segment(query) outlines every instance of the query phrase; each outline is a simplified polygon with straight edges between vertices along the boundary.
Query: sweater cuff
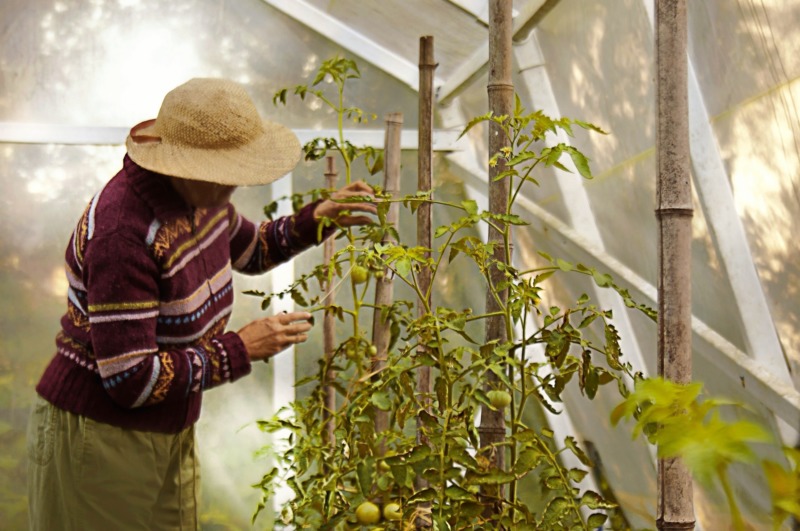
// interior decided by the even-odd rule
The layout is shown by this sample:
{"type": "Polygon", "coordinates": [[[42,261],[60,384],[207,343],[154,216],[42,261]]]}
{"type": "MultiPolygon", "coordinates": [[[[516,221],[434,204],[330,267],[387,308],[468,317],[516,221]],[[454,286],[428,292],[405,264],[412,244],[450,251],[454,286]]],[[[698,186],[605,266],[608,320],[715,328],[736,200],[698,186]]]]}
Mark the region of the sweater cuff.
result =
{"type": "Polygon", "coordinates": [[[338,229],[334,226],[327,227],[322,230],[321,236],[318,240],[318,233],[319,221],[315,220],[313,214],[315,209],[323,200],[323,198],[303,206],[293,217],[293,228],[292,226],[293,235],[300,242],[303,247],[319,244],[333,234],[338,229]]]}
{"type": "Polygon", "coordinates": [[[234,332],[227,332],[219,338],[225,349],[228,355],[231,373],[230,378],[231,383],[251,372],[251,363],[245,346],[242,340],[238,334],[234,332]]]}

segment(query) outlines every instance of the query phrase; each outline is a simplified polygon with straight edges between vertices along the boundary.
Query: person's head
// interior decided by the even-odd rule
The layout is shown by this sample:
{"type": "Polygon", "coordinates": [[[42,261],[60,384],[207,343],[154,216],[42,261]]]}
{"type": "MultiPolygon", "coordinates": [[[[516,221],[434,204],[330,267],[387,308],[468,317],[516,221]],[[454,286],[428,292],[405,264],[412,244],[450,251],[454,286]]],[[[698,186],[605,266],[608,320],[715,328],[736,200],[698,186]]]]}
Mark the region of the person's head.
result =
{"type": "Polygon", "coordinates": [[[175,190],[190,206],[201,208],[214,208],[226,205],[237,187],[233,186],[195,180],[173,177],[169,177],[170,183],[175,190]]]}
{"type": "Polygon", "coordinates": [[[226,204],[236,187],[267,184],[276,180],[293,169],[300,157],[300,144],[293,132],[284,126],[262,119],[243,86],[225,79],[195,78],[170,91],[165,97],[156,119],[143,122],[132,128],[126,142],[128,154],[132,160],[142,167],[170,177],[171,184],[189,204],[199,207],[220,206],[226,204]]]}

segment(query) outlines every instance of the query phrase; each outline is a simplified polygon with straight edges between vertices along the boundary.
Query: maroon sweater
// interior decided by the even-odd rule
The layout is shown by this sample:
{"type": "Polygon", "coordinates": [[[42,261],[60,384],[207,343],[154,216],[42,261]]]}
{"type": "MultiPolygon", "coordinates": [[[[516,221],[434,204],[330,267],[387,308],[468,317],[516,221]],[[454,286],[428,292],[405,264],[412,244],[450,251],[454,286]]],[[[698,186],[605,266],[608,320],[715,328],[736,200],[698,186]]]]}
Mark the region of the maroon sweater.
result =
{"type": "Polygon", "coordinates": [[[114,426],[155,432],[176,433],[198,421],[203,391],[249,374],[251,367],[244,344],[235,332],[225,332],[233,302],[232,269],[249,274],[264,272],[317,242],[317,224],[313,218],[313,203],[296,214],[257,226],[237,213],[233,206],[206,209],[189,207],[163,176],[141,168],[126,156],[122,170],[94,197],[77,224],[66,251],[66,273],[69,284],[67,307],[56,342],[57,352],[36,387],[39,394],[58,407],[114,426]]]}

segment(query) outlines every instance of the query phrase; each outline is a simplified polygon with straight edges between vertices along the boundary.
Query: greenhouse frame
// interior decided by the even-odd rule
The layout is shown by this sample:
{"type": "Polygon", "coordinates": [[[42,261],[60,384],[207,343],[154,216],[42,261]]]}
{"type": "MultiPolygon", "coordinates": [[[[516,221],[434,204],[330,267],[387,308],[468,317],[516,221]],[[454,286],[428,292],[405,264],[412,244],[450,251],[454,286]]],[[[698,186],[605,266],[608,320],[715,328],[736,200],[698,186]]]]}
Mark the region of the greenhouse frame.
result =
{"type": "MultiPolygon", "coordinates": [[[[431,161],[434,195],[455,203],[473,201],[482,210],[489,209],[491,147],[488,123],[467,124],[490,111],[490,36],[497,3],[510,5],[511,39],[508,51],[517,106],[555,118],[566,117],[597,128],[559,129],[545,145],[575,147],[590,161],[591,179],[569,157],[536,171],[537,186],[525,188],[516,199],[516,213],[524,223],[514,227],[513,262],[521,271],[541,268],[548,260],[605,274],[641,306],[659,308],[658,156],[659,109],[657,43],[659,4],[685,4],[687,131],[691,184],[691,380],[703,383],[703,394],[736,402],[722,411],[725,420],[760,424],[771,441],[753,445],[753,463],[733,462],[727,475],[746,529],[797,529],[797,520],[775,521],[770,484],[758,462],[769,460],[794,470],[798,490],[797,466],[780,450],[800,445],[800,248],[792,243],[800,220],[800,0],[375,0],[85,0],[6,0],[0,4],[0,180],[3,189],[0,246],[0,439],[4,448],[0,486],[0,529],[27,529],[27,423],[37,381],[51,357],[69,291],[62,258],[75,223],[96,192],[120,170],[130,127],[155,116],[166,92],[194,77],[225,77],[244,85],[263,116],[292,128],[303,145],[319,137],[337,137],[336,115],[315,99],[294,97],[295,85],[311,85],[322,63],[339,56],[356,62],[359,76],[348,81],[347,98],[366,114],[344,124],[343,134],[353,145],[384,149],[388,114],[401,113],[400,192],[417,194],[422,135],[420,38],[430,36],[434,49],[431,161]],[[289,87],[285,105],[275,95],[289,87]]],[[[253,517],[262,494],[255,488],[272,464],[264,446],[277,443],[257,425],[309,391],[323,346],[322,325],[316,324],[307,343],[288,349],[241,381],[208,393],[197,429],[203,483],[201,529],[281,529],[282,509],[294,495],[286,485],[278,485],[266,508],[253,517]]],[[[579,486],[612,495],[626,529],[655,529],[659,513],[658,450],[643,437],[632,438],[630,424],[612,425],[611,414],[623,397],[604,386],[591,401],[575,381],[565,388],[556,412],[541,408],[535,422],[548,426],[557,441],[573,436],[595,464],[579,486]]],[[[643,376],[659,376],[658,326],[616,292],[581,274],[556,279],[541,307],[567,305],[585,295],[613,316],[623,360],[643,376]]],[[[244,291],[279,292],[324,261],[322,245],[258,278],[234,274],[235,297],[229,330],[262,316],[300,308],[293,297],[274,298],[267,309],[244,291]]],[[[289,176],[266,186],[237,189],[231,202],[248,218],[263,221],[265,204],[325,185],[325,161],[303,159],[289,176]]],[[[694,481],[692,529],[737,529],[722,486],[694,481]]],[[[461,272],[443,278],[435,289],[453,307],[484,308],[485,290],[469,290],[461,272]]],[[[409,214],[397,229],[404,242],[415,239],[415,222],[409,214]]],[[[381,185],[383,176],[354,165],[353,178],[381,185]]],[[[564,452],[565,467],[581,466],[577,456],[564,452]]],[[[434,228],[455,221],[433,212],[434,228]]],[[[280,201],[278,214],[291,213],[291,203],[280,201]]],[[[475,227],[476,237],[487,240],[486,225],[475,227]]],[[[546,359],[541,344],[528,355],[546,359]]],[[[531,332],[519,325],[515,331],[521,338],[531,332]]]]}

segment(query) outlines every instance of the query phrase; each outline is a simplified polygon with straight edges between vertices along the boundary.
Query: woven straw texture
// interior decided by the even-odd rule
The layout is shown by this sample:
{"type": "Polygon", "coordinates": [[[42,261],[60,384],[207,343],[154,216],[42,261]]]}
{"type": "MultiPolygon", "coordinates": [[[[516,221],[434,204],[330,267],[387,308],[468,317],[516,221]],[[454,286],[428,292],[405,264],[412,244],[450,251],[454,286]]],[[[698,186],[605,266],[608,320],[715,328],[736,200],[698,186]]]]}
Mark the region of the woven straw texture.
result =
{"type": "Polygon", "coordinates": [[[242,186],[268,184],[288,173],[296,166],[300,156],[300,142],[291,130],[279,124],[263,120],[243,86],[229,80],[208,78],[195,78],[169,92],[164,99],[156,119],[135,126],[126,140],[127,152],[135,162],[144,168],[166,175],[227,185],[242,186]]]}

